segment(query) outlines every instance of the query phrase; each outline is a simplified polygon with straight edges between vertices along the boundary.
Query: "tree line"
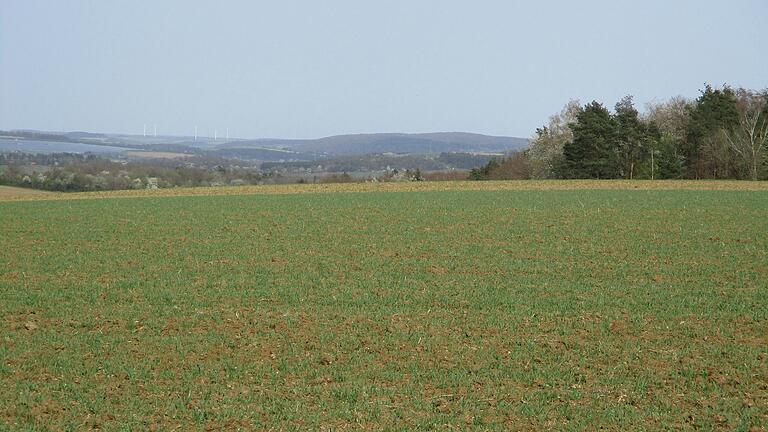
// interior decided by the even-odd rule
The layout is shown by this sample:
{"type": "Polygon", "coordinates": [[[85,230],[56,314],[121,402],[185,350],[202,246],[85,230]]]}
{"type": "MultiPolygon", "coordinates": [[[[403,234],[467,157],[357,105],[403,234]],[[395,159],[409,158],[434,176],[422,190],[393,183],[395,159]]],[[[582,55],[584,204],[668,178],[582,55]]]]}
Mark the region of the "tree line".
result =
{"type": "Polygon", "coordinates": [[[717,88],[707,84],[695,100],[675,97],[661,103],[649,104],[644,115],[637,110],[631,96],[623,97],[611,111],[597,100],[582,106],[578,101],[569,101],[561,112],[550,117],[546,125],[539,128],[526,151],[473,170],[470,179],[514,178],[645,179],[739,179],[762,180],[768,177],[768,90],[757,91],[725,85],[717,88]]]}
{"type": "Polygon", "coordinates": [[[377,178],[353,176],[345,172],[308,176],[284,174],[274,170],[266,171],[258,168],[258,162],[244,166],[249,161],[233,160],[197,156],[179,160],[152,159],[117,162],[90,154],[57,153],[47,154],[37,154],[16,152],[0,153],[0,185],[5,185],[63,192],[96,191],[134,189],[211,186],[301,183],[341,183],[371,181],[415,181],[456,179],[446,175],[423,174],[421,170],[389,170],[377,178]]]}
{"type": "Polygon", "coordinates": [[[210,186],[255,184],[281,181],[280,176],[262,172],[253,167],[242,167],[222,164],[224,160],[209,158],[190,158],[181,163],[177,161],[160,159],[128,162],[116,162],[89,154],[56,153],[52,154],[31,154],[15,152],[11,153],[0,153],[0,185],[7,185],[63,192],[131,189],[210,186]]]}

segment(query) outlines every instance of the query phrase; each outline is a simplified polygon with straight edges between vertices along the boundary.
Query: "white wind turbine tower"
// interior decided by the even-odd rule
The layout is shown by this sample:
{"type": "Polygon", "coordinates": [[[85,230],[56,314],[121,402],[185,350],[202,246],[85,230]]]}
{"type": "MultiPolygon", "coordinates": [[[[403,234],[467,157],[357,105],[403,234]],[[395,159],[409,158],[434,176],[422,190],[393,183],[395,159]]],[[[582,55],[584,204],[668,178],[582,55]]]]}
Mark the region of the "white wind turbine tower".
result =
{"type": "Polygon", "coordinates": [[[197,141],[198,130],[198,126],[196,124],[194,127],[194,141],[197,141]]]}
{"type": "Polygon", "coordinates": [[[144,124],[143,127],[143,136],[146,137],[146,124],[144,124]]]}
{"type": "Polygon", "coordinates": [[[226,141],[229,141],[229,128],[226,128],[226,141]]]}
{"type": "Polygon", "coordinates": [[[214,133],[214,141],[217,141],[217,131],[215,128],[214,133]]]}
{"type": "Polygon", "coordinates": [[[157,128],[155,123],[154,126],[154,137],[157,137],[157,128]]]}

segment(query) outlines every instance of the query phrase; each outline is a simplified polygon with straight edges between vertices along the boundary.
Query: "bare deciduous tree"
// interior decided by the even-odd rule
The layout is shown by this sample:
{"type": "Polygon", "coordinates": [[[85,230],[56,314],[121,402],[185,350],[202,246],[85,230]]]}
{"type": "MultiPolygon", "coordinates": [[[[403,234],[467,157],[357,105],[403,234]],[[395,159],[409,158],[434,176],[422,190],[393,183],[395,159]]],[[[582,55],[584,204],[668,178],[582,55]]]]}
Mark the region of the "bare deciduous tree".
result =
{"type": "Polygon", "coordinates": [[[686,129],[692,102],[688,99],[682,96],[677,96],[661,103],[650,103],[646,104],[646,111],[645,120],[655,123],[663,134],[668,136],[678,142],[682,141],[686,134],[686,129]]]}
{"type": "Polygon", "coordinates": [[[575,121],[581,106],[578,100],[570,100],[561,112],[550,117],[547,125],[537,129],[537,135],[532,141],[528,151],[528,157],[530,165],[530,174],[532,178],[539,179],[553,178],[557,175],[554,170],[563,157],[563,147],[565,143],[573,139],[573,134],[568,125],[575,121]]]}
{"type": "Polygon", "coordinates": [[[759,92],[743,89],[739,89],[736,93],[738,99],[739,125],[726,132],[727,141],[734,152],[747,164],[751,180],[758,180],[758,169],[765,155],[766,147],[768,147],[768,91],[759,92]]]}

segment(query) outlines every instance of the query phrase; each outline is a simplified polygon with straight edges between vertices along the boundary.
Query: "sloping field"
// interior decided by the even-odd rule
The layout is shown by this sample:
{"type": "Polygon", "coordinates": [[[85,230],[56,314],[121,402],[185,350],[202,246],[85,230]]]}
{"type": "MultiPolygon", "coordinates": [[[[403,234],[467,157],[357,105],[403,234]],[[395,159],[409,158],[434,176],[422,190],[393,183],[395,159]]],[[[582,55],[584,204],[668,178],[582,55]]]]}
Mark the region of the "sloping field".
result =
{"type": "Polygon", "coordinates": [[[768,190],[760,183],[638,183],[644,189],[723,187],[759,190],[635,190],[629,182],[551,183],[537,191],[533,182],[461,183],[449,191],[450,184],[407,185],[399,192],[388,185],[342,185],[333,190],[364,193],[325,193],[327,184],[298,189],[303,194],[262,194],[265,188],[234,188],[248,195],[227,195],[231,189],[218,189],[210,196],[146,196],[141,199],[113,199],[128,193],[102,194],[113,198],[1,202],[0,212],[0,430],[64,429],[187,430],[191,429],[356,430],[470,429],[483,430],[548,429],[594,430],[681,429],[763,430],[768,421],[768,190]]]}
{"type": "Polygon", "coordinates": [[[41,198],[45,196],[52,196],[57,195],[50,192],[39,190],[0,185],[0,200],[26,199],[27,198],[34,197],[41,198]]]}
{"type": "Polygon", "coordinates": [[[735,181],[673,180],[650,181],[604,180],[525,180],[521,181],[468,181],[353,183],[321,184],[301,184],[209,187],[127,190],[96,192],[66,193],[47,193],[47,196],[19,196],[9,195],[5,197],[0,192],[0,200],[49,199],[82,199],[187,196],[254,195],[351,192],[415,192],[438,191],[471,191],[560,190],[731,190],[744,191],[749,190],[768,191],[768,182],[735,181]]]}

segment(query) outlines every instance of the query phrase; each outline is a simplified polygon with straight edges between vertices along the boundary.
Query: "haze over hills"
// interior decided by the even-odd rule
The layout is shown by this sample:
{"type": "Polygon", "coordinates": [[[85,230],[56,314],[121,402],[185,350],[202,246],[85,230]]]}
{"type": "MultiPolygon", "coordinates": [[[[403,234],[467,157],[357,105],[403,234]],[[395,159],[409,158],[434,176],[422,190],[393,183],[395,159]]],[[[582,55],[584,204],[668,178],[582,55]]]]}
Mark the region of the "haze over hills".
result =
{"type": "Polygon", "coordinates": [[[453,152],[489,152],[500,153],[523,149],[528,146],[528,139],[515,137],[490,136],[486,135],[460,132],[438,132],[434,133],[407,134],[403,133],[384,133],[340,135],[316,139],[262,139],[227,142],[216,147],[220,149],[247,148],[285,149],[301,153],[342,156],[385,153],[418,154],[453,152]]]}
{"type": "Polygon", "coordinates": [[[312,160],[332,157],[392,153],[404,155],[419,155],[449,153],[503,153],[524,149],[528,144],[528,139],[513,137],[496,136],[459,132],[443,132],[410,134],[402,133],[381,133],[340,135],[314,139],[244,139],[216,140],[210,137],[169,136],[171,135],[151,136],[80,132],[16,131],[0,131],[0,136],[16,139],[75,143],[183,153],[206,153],[222,157],[268,160],[312,160]]]}

